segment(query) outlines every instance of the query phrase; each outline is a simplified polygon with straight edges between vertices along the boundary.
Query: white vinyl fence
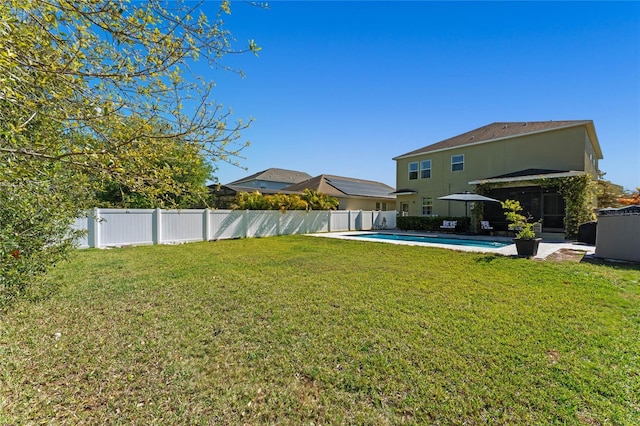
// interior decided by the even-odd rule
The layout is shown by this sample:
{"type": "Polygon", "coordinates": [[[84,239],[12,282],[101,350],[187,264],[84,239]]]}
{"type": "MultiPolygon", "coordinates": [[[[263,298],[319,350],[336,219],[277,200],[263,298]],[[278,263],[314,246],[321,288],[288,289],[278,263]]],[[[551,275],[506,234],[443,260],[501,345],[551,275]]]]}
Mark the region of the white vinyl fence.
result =
{"type": "Polygon", "coordinates": [[[132,245],[167,244],[237,238],[244,238],[313,233],[381,229],[391,229],[396,227],[396,211],[288,211],[283,213],[279,211],[193,210],[131,209],[94,209],[90,217],[77,219],[73,228],[87,230],[86,236],[79,242],[79,248],[100,248],[132,245]]]}

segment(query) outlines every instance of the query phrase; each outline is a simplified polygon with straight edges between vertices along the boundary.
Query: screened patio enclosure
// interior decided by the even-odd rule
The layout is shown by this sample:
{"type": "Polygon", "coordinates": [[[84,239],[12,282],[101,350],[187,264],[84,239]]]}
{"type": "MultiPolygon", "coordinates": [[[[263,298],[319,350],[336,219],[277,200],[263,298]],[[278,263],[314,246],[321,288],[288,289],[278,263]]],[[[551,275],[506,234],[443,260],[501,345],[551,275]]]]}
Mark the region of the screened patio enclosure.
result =
{"type": "MultiPolygon", "coordinates": [[[[566,207],[563,196],[559,194],[557,188],[543,188],[539,186],[527,186],[525,187],[499,188],[491,190],[485,195],[489,197],[504,201],[510,199],[519,201],[523,209],[522,215],[531,216],[531,221],[537,221],[541,220],[542,232],[555,232],[559,233],[564,232],[564,220],[566,207]]],[[[484,216],[485,220],[489,220],[496,229],[506,229],[508,225],[505,219],[504,212],[500,204],[494,203],[486,203],[483,207],[484,216]]]]}

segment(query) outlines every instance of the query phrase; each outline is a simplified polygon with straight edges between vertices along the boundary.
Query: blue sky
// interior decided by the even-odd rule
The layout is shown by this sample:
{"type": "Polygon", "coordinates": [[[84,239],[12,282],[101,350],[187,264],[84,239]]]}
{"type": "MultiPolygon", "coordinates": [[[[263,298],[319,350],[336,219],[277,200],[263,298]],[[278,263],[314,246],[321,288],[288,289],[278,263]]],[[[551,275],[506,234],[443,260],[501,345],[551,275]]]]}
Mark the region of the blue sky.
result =
{"type": "Polygon", "coordinates": [[[301,170],[314,176],[324,173],[380,181],[395,187],[395,163],[393,157],[496,121],[593,120],[605,158],[599,164],[608,179],[629,189],[640,186],[640,3],[636,2],[288,2],[274,1],[266,11],[242,2],[232,3],[232,14],[226,18],[227,25],[241,45],[253,38],[263,49],[257,58],[252,55],[228,57],[223,62],[244,69],[246,79],[220,70],[203,71],[206,77],[217,82],[216,100],[233,109],[234,117],[256,120],[243,136],[252,143],[241,163],[248,171],[220,163],[216,175],[223,184],[271,167],[301,170]]]}

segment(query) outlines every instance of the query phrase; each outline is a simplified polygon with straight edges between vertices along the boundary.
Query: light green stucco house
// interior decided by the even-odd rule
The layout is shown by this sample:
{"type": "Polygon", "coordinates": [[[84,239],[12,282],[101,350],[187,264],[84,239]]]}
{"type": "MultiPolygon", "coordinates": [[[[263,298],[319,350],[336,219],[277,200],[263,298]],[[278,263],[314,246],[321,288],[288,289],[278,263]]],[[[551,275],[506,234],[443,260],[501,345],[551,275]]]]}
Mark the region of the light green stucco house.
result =
{"type": "MultiPolygon", "coordinates": [[[[401,155],[394,158],[397,166],[396,203],[398,214],[406,216],[465,216],[464,203],[438,200],[440,196],[467,191],[476,193],[477,185],[488,182],[494,188],[486,195],[500,200],[517,199],[535,220],[541,219],[543,232],[562,232],[565,209],[564,198],[552,187],[541,187],[538,182],[542,177],[551,179],[590,173],[597,180],[599,161],[603,156],[592,120],[575,121],[509,122],[493,123],[401,155]]],[[[484,207],[484,217],[499,226],[506,226],[501,207],[496,203],[487,203],[484,207]]]]}

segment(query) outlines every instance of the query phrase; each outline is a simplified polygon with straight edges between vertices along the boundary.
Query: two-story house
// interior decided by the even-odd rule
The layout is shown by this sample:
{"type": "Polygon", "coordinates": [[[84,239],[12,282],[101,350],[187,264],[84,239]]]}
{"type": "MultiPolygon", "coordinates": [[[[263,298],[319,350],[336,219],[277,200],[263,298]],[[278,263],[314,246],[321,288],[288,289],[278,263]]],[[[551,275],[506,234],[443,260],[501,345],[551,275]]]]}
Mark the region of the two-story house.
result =
{"type": "MultiPolygon", "coordinates": [[[[467,191],[474,192],[478,184],[490,184],[493,189],[484,195],[500,200],[511,199],[519,200],[525,209],[535,220],[542,219],[542,229],[546,232],[562,232],[565,213],[565,201],[556,188],[546,185],[542,187],[539,183],[542,178],[551,179],[590,173],[597,180],[598,162],[603,157],[593,122],[589,120],[573,121],[511,122],[493,123],[407,153],[394,158],[397,166],[397,205],[399,214],[413,216],[465,216],[464,203],[438,200],[440,196],[467,191]]],[[[504,215],[498,203],[485,203],[483,216],[490,221],[504,222],[504,215]]]]}

